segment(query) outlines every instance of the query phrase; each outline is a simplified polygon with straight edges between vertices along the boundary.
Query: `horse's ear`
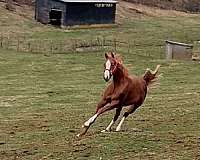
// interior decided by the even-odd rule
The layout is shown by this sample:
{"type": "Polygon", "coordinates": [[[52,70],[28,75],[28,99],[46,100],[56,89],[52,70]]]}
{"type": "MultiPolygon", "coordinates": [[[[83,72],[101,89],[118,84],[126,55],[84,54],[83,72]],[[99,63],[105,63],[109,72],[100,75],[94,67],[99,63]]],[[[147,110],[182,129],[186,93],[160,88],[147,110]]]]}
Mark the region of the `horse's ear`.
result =
{"type": "Polygon", "coordinates": [[[105,57],[107,60],[108,56],[107,51],[105,54],[105,57]]]}
{"type": "Polygon", "coordinates": [[[115,55],[112,51],[111,54],[112,58],[115,58],[115,55]]]}

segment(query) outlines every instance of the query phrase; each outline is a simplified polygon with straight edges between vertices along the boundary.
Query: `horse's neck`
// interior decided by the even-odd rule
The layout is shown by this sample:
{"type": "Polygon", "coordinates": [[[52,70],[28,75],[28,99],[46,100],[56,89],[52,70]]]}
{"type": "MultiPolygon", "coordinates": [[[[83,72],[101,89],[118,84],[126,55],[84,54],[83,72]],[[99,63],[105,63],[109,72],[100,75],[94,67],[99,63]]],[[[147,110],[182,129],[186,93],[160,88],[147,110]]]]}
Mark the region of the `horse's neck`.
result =
{"type": "Polygon", "coordinates": [[[121,83],[123,82],[121,81],[124,81],[126,76],[128,76],[128,73],[124,66],[120,66],[116,71],[115,75],[113,75],[113,80],[115,85],[117,85],[121,83]]]}

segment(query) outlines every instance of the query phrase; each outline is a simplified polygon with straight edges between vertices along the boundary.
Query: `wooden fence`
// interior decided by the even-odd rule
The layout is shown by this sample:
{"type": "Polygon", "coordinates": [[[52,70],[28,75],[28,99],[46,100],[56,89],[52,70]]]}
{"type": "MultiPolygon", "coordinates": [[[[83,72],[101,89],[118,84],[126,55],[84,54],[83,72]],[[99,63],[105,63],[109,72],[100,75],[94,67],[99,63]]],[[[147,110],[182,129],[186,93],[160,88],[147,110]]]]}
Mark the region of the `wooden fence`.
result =
{"type": "Polygon", "coordinates": [[[8,34],[8,35],[4,34],[0,34],[0,48],[8,49],[10,50],[14,50],[20,52],[43,53],[59,53],[74,52],[78,52],[95,51],[110,50],[117,51],[121,46],[128,48],[127,51],[129,51],[130,46],[127,42],[123,42],[116,39],[108,39],[104,37],[97,37],[94,39],[87,40],[77,39],[70,39],[58,40],[42,39],[44,40],[38,39],[34,39],[29,37],[23,36],[17,36],[15,37],[8,34]]]}
{"type": "Polygon", "coordinates": [[[40,39],[36,37],[33,38],[31,35],[19,35],[13,36],[13,34],[7,33],[9,34],[0,33],[0,48],[11,50],[14,50],[18,52],[42,53],[47,54],[61,54],[65,53],[88,52],[97,52],[112,51],[116,51],[122,53],[129,53],[144,57],[161,58],[161,59],[165,57],[165,43],[162,44],[162,39],[159,43],[152,41],[139,41],[141,40],[124,41],[113,38],[103,37],[97,37],[93,39],[64,39],[60,40],[52,39],[40,39]]]}

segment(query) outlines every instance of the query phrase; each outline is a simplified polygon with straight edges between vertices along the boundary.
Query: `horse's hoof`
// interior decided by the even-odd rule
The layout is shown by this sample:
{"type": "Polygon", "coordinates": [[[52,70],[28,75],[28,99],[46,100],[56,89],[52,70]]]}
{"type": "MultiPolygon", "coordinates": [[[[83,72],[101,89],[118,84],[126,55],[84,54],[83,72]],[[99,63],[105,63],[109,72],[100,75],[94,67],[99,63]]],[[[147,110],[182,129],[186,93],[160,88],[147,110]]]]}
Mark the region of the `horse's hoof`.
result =
{"type": "Polygon", "coordinates": [[[116,132],[120,132],[122,130],[120,128],[116,128],[116,132]]]}
{"type": "Polygon", "coordinates": [[[79,138],[80,136],[80,134],[75,135],[79,138]]]}
{"type": "Polygon", "coordinates": [[[101,133],[103,133],[108,132],[106,130],[102,130],[101,133]]]}
{"type": "Polygon", "coordinates": [[[101,133],[106,133],[110,132],[110,130],[102,130],[101,133]]]}

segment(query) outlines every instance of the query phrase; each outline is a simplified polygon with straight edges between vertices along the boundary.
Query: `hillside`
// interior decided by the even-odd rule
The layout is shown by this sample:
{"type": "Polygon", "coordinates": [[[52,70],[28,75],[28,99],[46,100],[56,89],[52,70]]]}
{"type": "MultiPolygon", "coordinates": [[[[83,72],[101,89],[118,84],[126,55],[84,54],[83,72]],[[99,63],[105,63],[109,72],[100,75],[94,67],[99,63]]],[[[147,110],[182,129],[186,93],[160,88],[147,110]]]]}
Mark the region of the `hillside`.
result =
{"type": "Polygon", "coordinates": [[[150,6],[141,4],[133,3],[126,1],[120,0],[118,1],[117,10],[117,22],[120,22],[121,20],[128,19],[140,18],[145,16],[152,17],[166,17],[183,16],[190,16],[191,14],[192,13],[188,13],[180,11],[173,10],[167,9],[162,9],[154,6],[150,6]]]}
{"type": "MultiPolygon", "coordinates": [[[[123,0],[129,2],[136,4],[141,4],[153,7],[156,7],[162,9],[173,10],[189,12],[200,12],[200,1],[198,0],[123,0]]],[[[19,5],[23,5],[25,4],[30,6],[34,6],[34,4],[35,0],[0,0],[1,1],[9,1],[9,3],[13,3],[19,5]]]]}
{"type": "Polygon", "coordinates": [[[15,3],[13,4],[22,5],[26,5],[33,6],[35,1],[36,0],[0,0],[0,2],[15,3]]]}
{"type": "Polygon", "coordinates": [[[174,10],[190,12],[200,12],[200,1],[198,0],[125,0],[132,3],[141,4],[149,6],[157,7],[163,9],[174,10]]]}
{"type": "MultiPolygon", "coordinates": [[[[142,0],[118,0],[117,11],[117,22],[118,22],[122,19],[139,17],[144,16],[185,16],[189,15],[189,12],[182,12],[187,10],[187,9],[183,7],[189,7],[189,5],[186,5],[186,1],[180,0],[148,0],[150,1],[142,0]]],[[[14,13],[13,14],[21,16],[30,19],[34,19],[34,2],[35,0],[0,0],[0,5],[2,12],[7,8],[8,10],[13,11],[8,14],[14,13]],[[8,1],[9,1],[9,5],[8,6],[8,1]]],[[[195,6],[191,9],[194,10],[199,11],[198,7],[200,7],[200,3],[199,5],[196,4],[200,2],[198,2],[195,0],[191,0],[190,6],[195,6]]]]}

